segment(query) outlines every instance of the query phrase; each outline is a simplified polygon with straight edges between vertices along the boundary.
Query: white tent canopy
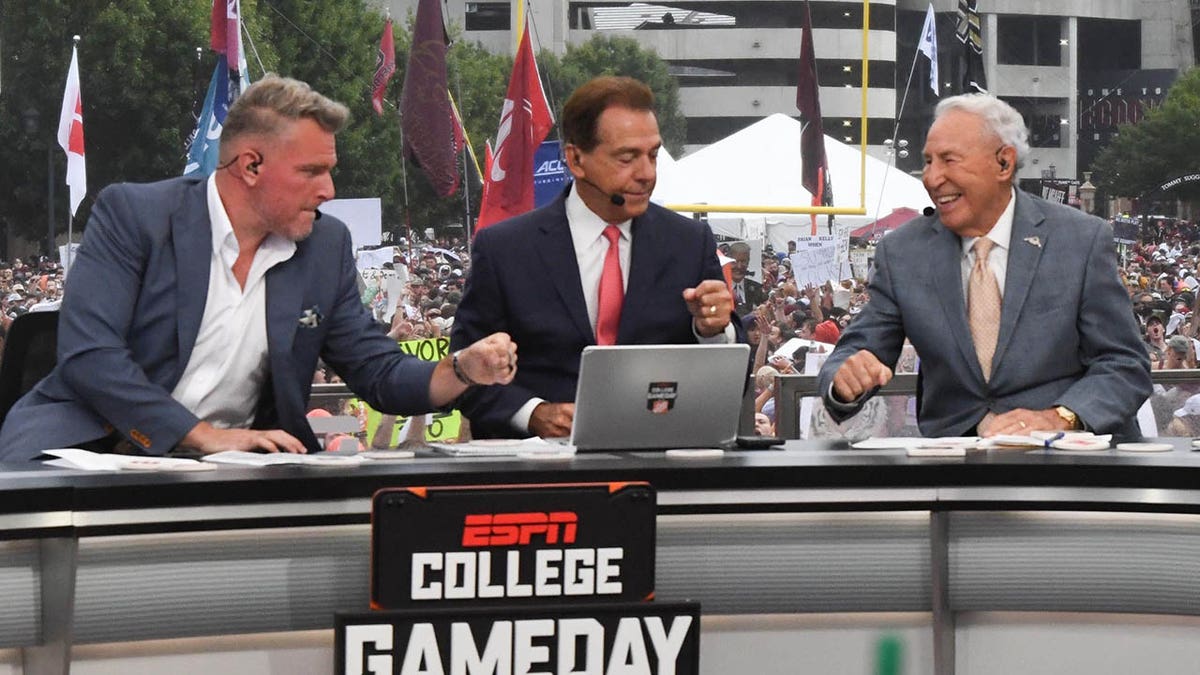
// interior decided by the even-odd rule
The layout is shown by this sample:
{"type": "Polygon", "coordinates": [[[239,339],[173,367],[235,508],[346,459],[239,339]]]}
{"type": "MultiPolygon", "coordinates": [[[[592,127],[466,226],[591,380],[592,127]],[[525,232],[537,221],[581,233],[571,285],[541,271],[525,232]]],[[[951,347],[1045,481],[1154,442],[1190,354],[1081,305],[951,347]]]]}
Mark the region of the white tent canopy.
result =
{"type": "MultiPolygon", "coordinates": [[[[780,206],[793,207],[811,204],[811,196],[801,184],[801,122],[782,114],[773,114],[738,132],[670,164],[659,166],[659,182],[653,196],[654,201],[665,204],[703,203],[731,205],[780,206]]],[[[866,216],[836,216],[837,222],[860,225],[869,223],[901,206],[919,210],[931,204],[920,180],[880,160],[866,156],[866,216]]],[[[808,215],[712,213],[709,219],[716,232],[740,238],[766,238],[777,247],[784,245],[793,233],[807,233],[810,221],[808,215]]],[[[860,206],[860,150],[826,135],[825,142],[835,206],[856,208],[860,206]]]]}

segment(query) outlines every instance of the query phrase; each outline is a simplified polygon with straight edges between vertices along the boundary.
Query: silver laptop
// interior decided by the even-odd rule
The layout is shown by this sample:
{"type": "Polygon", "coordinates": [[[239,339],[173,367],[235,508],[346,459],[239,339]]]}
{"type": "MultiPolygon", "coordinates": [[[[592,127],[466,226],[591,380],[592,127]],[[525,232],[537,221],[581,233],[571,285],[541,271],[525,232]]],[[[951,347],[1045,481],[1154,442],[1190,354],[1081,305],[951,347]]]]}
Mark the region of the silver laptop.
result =
{"type": "Polygon", "coordinates": [[[576,396],[576,406],[570,443],[581,451],[596,450],[702,448],[722,447],[735,440],[744,388],[747,382],[750,347],[743,344],[727,345],[654,345],[590,346],[583,350],[576,396]]]}

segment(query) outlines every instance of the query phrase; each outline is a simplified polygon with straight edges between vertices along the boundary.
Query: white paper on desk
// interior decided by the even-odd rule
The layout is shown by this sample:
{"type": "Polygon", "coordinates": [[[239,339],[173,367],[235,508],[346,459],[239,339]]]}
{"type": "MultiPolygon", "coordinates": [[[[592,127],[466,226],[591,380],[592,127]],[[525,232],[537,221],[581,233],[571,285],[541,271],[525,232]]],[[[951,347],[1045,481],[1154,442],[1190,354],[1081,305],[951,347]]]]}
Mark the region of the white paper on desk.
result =
{"type": "Polygon", "coordinates": [[[243,451],[225,451],[204,456],[203,461],[219,464],[227,464],[253,466],[298,465],[313,466],[356,466],[368,460],[356,455],[313,455],[290,453],[259,453],[243,451]]]}
{"type": "Polygon", "coordinates": [[[152,471],[160,471],[201,470],[207,467],[192,459],[168,457],[103,454],[74,448],[46,450],[45,453],[59,458],[43,462],[47,465],[86,471],[119,471],[123,470],[152,471]]]}
{"type": "Polygon", "coordinates": [[[532,437],[524,439],[480,439],[465,443],[429,443],[430,447],[455,457],[499,457],[529,455],[544,455],[553,456],[575,454],[576,450],[573,446],[561,443],[547,441],[539,437],[532,437]]]}

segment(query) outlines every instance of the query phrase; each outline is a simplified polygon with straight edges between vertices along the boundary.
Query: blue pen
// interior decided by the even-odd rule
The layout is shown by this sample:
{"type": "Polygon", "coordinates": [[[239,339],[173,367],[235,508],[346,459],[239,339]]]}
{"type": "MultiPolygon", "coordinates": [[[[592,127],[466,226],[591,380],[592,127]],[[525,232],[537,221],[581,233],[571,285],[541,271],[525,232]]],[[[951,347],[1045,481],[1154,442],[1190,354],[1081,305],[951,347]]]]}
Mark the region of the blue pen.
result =
{"type": "Polygon", "coordinates": [[[1047,449],[1051,449],[1052,443],[1066,436],[1066,432],[1060,431],[1053,436],[1048,438],[1044,442],[1044,447],[1047,449]]]}

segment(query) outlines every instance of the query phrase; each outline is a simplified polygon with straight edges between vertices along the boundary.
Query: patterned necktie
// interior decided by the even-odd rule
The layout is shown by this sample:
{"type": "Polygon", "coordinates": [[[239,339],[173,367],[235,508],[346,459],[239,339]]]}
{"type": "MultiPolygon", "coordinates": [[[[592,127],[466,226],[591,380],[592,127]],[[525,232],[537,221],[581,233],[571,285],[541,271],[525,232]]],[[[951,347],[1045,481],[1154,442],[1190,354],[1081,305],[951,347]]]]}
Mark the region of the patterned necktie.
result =
{"type": "Polygon", "coordinates": [[[997,344],[1001,312],[1001,296],[997,280],[988,264],[988,256],[995,244],[985,237],[981,237],[974,243],[975,261],[968,281],[968,311],[969,325],[976,352],[985,380],[990,380],[992,372],[992,361],[997,344]]]}
{"type": "Polygon", "coordinates": [[[603,269],[599,284],[596,338],[598,345],[612,345],[616,343],[619,322],[624,294],[622,271],[620,266],[619,247],[620,231],[618,226],[609,224],[602,233],[609,242],[609,247],[604,260],[603,269]]]}

